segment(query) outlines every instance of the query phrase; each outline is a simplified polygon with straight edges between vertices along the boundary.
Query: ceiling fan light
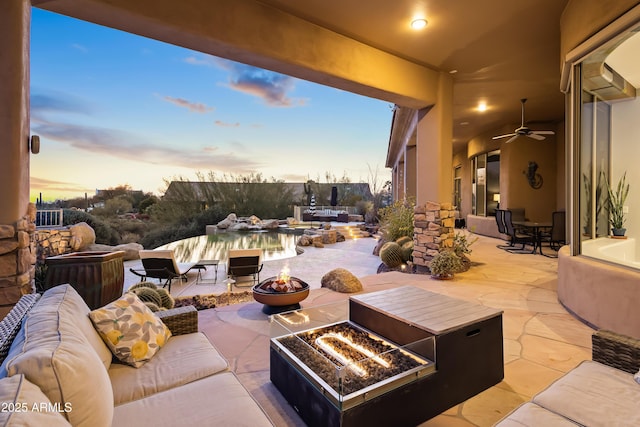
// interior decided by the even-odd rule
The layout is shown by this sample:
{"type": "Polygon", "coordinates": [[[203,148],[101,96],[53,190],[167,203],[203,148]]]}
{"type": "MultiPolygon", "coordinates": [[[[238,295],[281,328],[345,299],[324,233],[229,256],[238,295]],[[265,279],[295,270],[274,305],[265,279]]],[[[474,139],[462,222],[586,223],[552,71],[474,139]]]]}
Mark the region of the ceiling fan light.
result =
{"type": "Polygon", "coordinates": [[[426,27],[428,23],[426,19],[422,18],[416,18],[418,19],[414,19],[411,23],[411,28],[415,30],[419,30],[422,29],[426,27]]]}

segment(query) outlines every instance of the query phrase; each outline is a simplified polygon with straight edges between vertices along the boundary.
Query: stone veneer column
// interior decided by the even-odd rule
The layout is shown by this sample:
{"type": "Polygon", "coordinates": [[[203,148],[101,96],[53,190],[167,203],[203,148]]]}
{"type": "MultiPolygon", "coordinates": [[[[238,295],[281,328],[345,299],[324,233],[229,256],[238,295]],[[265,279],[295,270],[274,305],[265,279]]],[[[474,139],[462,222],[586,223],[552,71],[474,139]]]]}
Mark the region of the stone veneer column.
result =
{"type": "Polygon", "coordinates": [[[444,249],[453,247],[453,242],[455,230],[455,212],[451,203],[440,203],[428,201],[425,205],[417,205],[414,209],[414,239],[413,262],[419,269],[428,268],[431,259],[440,251],[444,249]]]}
{"type": "Polygon", "coordinates": [[[13,224],[0,225],[0,320],[8,313],[22,295],[34,292],[33,284],[34,272],[34,265],[36,260],[35,227],[36,208],[34,204],[29,204],[28,213],[13,224]]]}

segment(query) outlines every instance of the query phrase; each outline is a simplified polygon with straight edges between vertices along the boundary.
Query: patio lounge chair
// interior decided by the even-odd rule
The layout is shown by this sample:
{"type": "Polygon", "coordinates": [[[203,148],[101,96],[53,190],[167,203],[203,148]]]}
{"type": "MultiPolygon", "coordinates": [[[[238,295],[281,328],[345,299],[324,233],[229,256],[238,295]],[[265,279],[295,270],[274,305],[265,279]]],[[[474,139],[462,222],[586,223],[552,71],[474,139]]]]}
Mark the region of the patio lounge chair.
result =
{"type": "Polygon", "coordinates": [[[143,281],[149,278],[158,279],[164,288],[168,286],[169,293],[171,291],[171,280],[179,278],[187,282],[186,274],[198,263],[177,263],[174,254],[172,250],[141,250],[139,253],[142,263],[143,270],[138,270],[130,268],[131,272],[141,277],[143,281]]]}
{"type": "Polygon", "coordinates": [[[259,282],[259,274],[263,267],[262,260],[262,249],[230,249],[228,255],[228,266],[227,273],[229,278],[236,280],[237,277],[248,276],[252,277],[251,287],[255,283],[259,282]]]}

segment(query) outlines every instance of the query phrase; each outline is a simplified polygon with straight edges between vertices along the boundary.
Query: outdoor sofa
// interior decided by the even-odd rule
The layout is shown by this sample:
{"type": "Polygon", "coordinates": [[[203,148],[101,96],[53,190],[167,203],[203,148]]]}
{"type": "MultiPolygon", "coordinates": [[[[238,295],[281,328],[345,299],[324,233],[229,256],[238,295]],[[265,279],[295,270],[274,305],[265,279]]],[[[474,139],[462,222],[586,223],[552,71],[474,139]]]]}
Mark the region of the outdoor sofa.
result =
{"type": "Polygon", "coordinates": [[[592,361],[584,361],[527,402],[521,405],[499,422],[495,427],[504,427],[543,426],[547,427],[602,426],[640,426],[640,385],[633,378],[640,368],[640,340],[617,334],[610,331],[600,330],[592,336],[592,361]]]}
{"type": "Polygon", "coordinates": [[[349,215],[346,211],[340,210],[322,209],[313,213],[309,211],[303,212],[303,216],[302,220],[306,222],[316,221],[323,222],[341,222],[345,223],[349,222],[349,215]]]}
{"type": "Polygon", "coordinates": [[[5,410],[0,411],[0,425],[5,426],[155,426],[204,426],[208,425],[271,426],[269,418],[228,368],[227,362],[210,343],[204,334],[197,331],[197,313],[191,305],[157,313],[172,334],[151,359],[138,368],[112,360],[112,353],[98,333],[89,317],[90,309],[71,285],[60,285],[48,290],[41,296],[34,294],[24,296],[0,324],[0,402],[5,410]]]}

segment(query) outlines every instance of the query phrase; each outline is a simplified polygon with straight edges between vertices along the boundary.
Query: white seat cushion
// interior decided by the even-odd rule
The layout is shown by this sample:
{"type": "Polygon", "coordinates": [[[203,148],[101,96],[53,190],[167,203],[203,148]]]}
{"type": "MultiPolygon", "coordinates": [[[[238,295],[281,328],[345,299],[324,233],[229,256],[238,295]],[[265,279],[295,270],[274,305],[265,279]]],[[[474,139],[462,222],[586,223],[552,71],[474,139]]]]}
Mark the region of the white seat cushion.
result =
{"type": "Polygon", "coordinates": [[[587,425],[591,427],[630,426],[640,426],[640,386],[633,380],[633,375],[611,367],[592,361],[586,361],[557,380],[546,389],[533,398],[533,402],[547,409],[583,425],[587,425]]]}
{"type": "Polygon", "coordinates": [[[494,426],[497,427],[574,427],[579,424],[574,423],[567,419],[548,410],[530,402],[526,402],[517,408],[494,426]]]}
{"type": "Polygon", "coordinates": [[[173,427],[177,425],[190,426],[219,426],[250,427],[273,426],[268,417],[231,372],[226,372],[204,378],[194,382],[150,396],[144,399],[133,401],[116,407],[114,413],[113,426],[158,427],[173,427]]]}
{"type": "Polygon", "coordinates": [[[117,405],[135,400],[224,371],[228,367],[227,363],[201,332],[171,337],[164,346],[152,359],[140,368],[135,368],[125,364],[113,363],[108,371],[112,384],[115,405],[117,405]]]}
{"type": "Polygon", "coordinates": [[[53,405],[37,386],[31,383],[22,375],[16,375],[0,379],[0,425],[4,427],[18,426],[23,427],[39,427],[43,426],[52,427],[72,427],[60,411],[71,410],[71,406],[63,407],[57,407],[53,405]]]}

